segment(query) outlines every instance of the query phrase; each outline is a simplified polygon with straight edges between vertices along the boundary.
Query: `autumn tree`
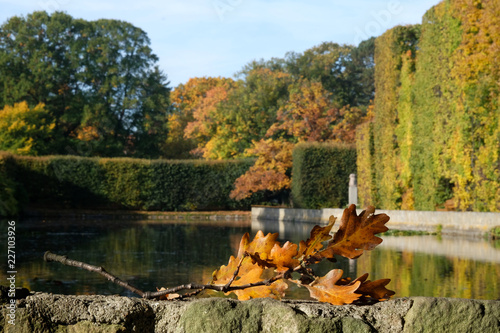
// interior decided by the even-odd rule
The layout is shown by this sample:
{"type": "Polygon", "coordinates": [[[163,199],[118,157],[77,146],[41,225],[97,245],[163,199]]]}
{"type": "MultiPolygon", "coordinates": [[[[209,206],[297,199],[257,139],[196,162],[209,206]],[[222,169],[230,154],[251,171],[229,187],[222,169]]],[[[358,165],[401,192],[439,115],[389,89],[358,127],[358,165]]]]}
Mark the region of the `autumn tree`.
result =
{"type": "Polygon", "coordinates": [[[184,131],[184,137],[192,139],[197,143],[197,147],[191,152],[207,159],[217,159],[228,158],[235,154],[235,147],[238,143],[236,140],[224,139],[233,136],[234,128],[224,125],[229,117],[221,112],[221,105],[227,101],[229,96],[239,84],[231,79],[220,79],[217,85],[206,91],[204,98],[200,99],[192,112],[192,121],[188,122],[184,131]]]}
{"type": "MultiPolygon", "coordinates": [[[[184,130],[184,137],[195,141],[197,145],[195,152],[208,159],[221,159],[243,157],[246,149],[251,147],[253,141],[259,140],[264,137],[270,126],[275,122],[278,108],[287,100],[288,92],[288,87],[291,83],[291,77],[285,73],[272,71],[266,68],[255,68],[241,75],[242,79],[235,81],[228,79],[218,79],[219,83],[210,85],[194,84],[187,86],[180,86],[179,94],[183,97],[183,103],[177,103],[177,107],[183,111],[172,117],[179,117],[178,128],[183,128],[182,122],[186,123],[184,130]]],[[[173,92],[174,102],[177,98],[177,92],[173,92]]]]}
{"type": "Polygon", "coordinates": [[[0,107],[26,101],[31,108],[42,102],[55,121],[54,134],[59,144],[50,153],[68,153],[67,147],[72,147],[89,136],[82,133],[91,130],[96,134],[87,142],[86,152],[75,152],[93,155],[119,155],[137,153],[142,156],[158,156],[159,140],[166,136],[165,122],[169,105],[166,77],[156,66],[158,59],[149,46],[150,41],[145,32],[127,22],[112,20],[87,21],[73,18],[65,13],[34,12],[25,17],[13,17],[0,27],[0,107]]]}
{"type": "Polygon", "coordinates": [[[257,141],[263,138],[271,125],[276,122],[277,110],[288,99],[288,88],[292,81],[291,77],[285,73],[273,71],[265,68],[256,68],[246,73],[237,88],[230,93],[226,102],[220,104],[219,112],[223,117],[217,136],[218,145],[215,149],[223,153],[218,156],[224,158],[241,157],[246,156],[245,150],[252,147],[252,141],[257,141]]]}
{"type": "Polygon", "coordinates": [[[290,86],[290,94],[288,102],[278,110],[277,118],[277,122],[270,127],[266,135],[270,137],[281,138],[294,142],[311,141],[323,141],[329,139],[332,135],[331,126],[336,120],[338,116],[338,110],[332,101],[332,94],[326,90],[320,82],[312,82],[308,80],[301,80],[297,84],[290,86]]]}
{"type": "Polygon", "coordinates": [[[245,152],[251,156],[257,156],[255,164],[243,175],[238,178],[235,182],[235,189],[230,193],[230,197],[237,200],[241,200],[247,198],[253,193],[260,191],[268,191],[273,192],[268,197],[279,196],[283,189],[289,189],[291,184],[290,173],[292,165],[292,151],[295,144],[287,141],[279,140],[273,140],[268,138],[254,142],[252,147],[245,152]]]}
{"type": "Polygon", "coordinates": [[[295,143],[306,141],[328,141],[354,143],[356,126],[366,120],[371,107],[370,102],[374,95],[373,72],[374,39],[372,38],[355,47],[333,43],[323,43],[302,53],[287,53],[284,59],[274,58],[268,61],[253,61],[244,68],[240,74],[244,74],[257,69],[283,73],[294,79],[287,88],[288,92],[286,100],[281,100],[276,116],[276,121],[267,129],[265,137],[269,139],[254,140],[252,148],[246,151],[247,156],[255,152],[257,158],[256,165],[235,182],[235,190],[230,194],[234,198],[245,198],[256,192],[264,189],[279,193],[279,190],[288,190],[290,185],[290,170],[286,168],[291,165],[291,152],[295,143]],[[291,150],[286,153],[281,153],[279,159],[273,158],[277,146],[291,150]],[[268,144],[271,139],[280,142],[273,145],[268,144]],[[282,188],[277,188],[275,184],[280,184],[282,188]]]}
{"type": "Polygon", "coordinates": [[[277,121],[268,130],[266,134],[267,140],[254,141],[252,148],[246,151],[247,155],[258,156],[255,165],[235,181],[235,190],[231,192],[231,197],[237,199],[249,197],[252,193],[263,190],[277,191],[290,189],[290,169],[292,165],[292,150],[296,143],[308,141],[324,141],[334,138],[333,126],[339,114],[339,110],[335,107],[329,92],[325,90],[320,82],[314,82],[304,79],[289,87],[289,100],[277,111],[277,121]]]}
{"type": "MultiPolygon", "coordinates": [[[[171,96],[172,110],[168,117],[168,136],[163,147],[162,156],[172,158],[190,158],[195,156],[189,153],[197,148],[201,148],[206,141],[197,141],[195,137],[185,133],[188,123],[196,121],[193,114],[200,108],[205,97],[207,97],[207,92],[216,87],[223,86],[229,87],[235,85],[235,81],[229,78],[215,77],[203,77],[199,78],[195,77],[190,79],[184,84],[180,84],[172,91],[171,96]]],[[[191,127],[196,127],[192,124],[191,127]]]]}
{"type": "MultiPolygon", "coordinates": [[[[300,53],[289,53],[283,58],[274,58],[268,61],[252,61],[236,74],[237,82],[226,89],[220,88],[207,92],[219,84],[215,78],[192,79],[185,85],[179,85],[172,94],[175,111],[169,120],[170,134],[168,141],[180,143],[190,142],[192,148],[196,144],[195,153],[208,159],[221,159],[248,156],[250,149],[254,149],[253,143],[264,139],[271,128],[288,125],[280,124],[286,116],[280,121],[278,114],[286,104],[289,110],[299,97],[291,101],[290,93],[308,83],[314,89],[323,89],[326,95],[321,103],[335,105],[330,108],[342,110],[339,116],[347,115],[346,119],[354,119],[356,115],[362,116],[367,107],[360,105],[373,96],[373,91],[365,87],[370,85],[370,75],[364,75],[373,67],[372,54],[373,48],[365,47],[359,50],[353,47],[334,43],[325,43],[300,53]],[[350,80],[363,81],[358,84],[353,82],[348,84],[350,80]],[[185,139],[179,140],[181,131],[185,139]]],[[[354,130],[355,124],[351,127],[344,123],[341,129],[343,134],[337,137],[339,141],[344,138],[353,139],[353,134],[344,132],[354,130]]],[[[288,133],[287,137],[292,138],[294,134],[288,133]]],[[[313,133],[310,140],[315,140],[313,133]]],[[[307,117],[307,121],[315,121],[307,117]]]]}

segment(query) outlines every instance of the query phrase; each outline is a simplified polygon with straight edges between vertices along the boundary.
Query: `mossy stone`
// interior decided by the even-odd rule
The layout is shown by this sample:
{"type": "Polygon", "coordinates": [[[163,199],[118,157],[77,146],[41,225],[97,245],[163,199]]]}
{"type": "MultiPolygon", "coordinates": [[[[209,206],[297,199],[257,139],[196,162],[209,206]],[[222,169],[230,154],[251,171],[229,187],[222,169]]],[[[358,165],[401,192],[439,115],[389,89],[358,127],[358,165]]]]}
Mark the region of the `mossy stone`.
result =
{"type": "Polygon", "coordinates": [[[471,332],[494,333],[500,332],[500,308],[497,301],[483,301],[469,300],[465,301],[460,299],[443,298],[414,297],[413,305],[405,317],[405,321],[404,332],[435,332],[446,333],[471,332]]]}

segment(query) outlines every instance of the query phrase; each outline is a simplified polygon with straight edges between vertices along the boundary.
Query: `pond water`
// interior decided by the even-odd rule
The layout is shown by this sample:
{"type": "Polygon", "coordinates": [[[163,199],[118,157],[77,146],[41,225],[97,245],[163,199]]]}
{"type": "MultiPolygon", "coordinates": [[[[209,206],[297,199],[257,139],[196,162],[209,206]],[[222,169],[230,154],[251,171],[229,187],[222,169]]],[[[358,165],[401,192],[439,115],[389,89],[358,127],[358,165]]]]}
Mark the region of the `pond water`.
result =
{"type": "MultiPolygon", "coordinates": [[[[213,270],[228,262],[229,256],[236,253],[241,238],[246,231],[252,236],[260,229],[266,232],[280,232],[280,240],[297,242],[308,237],[312,224],[259,223],[255,221],[252,226],[238,222],[162,221],[153,222],[149,221],[65,220],[25,220],[16,222],[16,284],[34,291],[68,294],[117,294],[129,296],[137,296],[109,282],[98,274],[55,263],[47,263],[42,260],[45,251],[66,255],[70,258],[106,268],[109,272],[145,291],[154,291],[158,287],[172,287],[190,282],[203,283],[210,282],[213,270]]],[[[393,280],[387,287],[397,292],[395,297],[416,296],[456,297],[482,299],[500,299],[500,244],[483,240],[439,237],[435,236],[383,236],[384,242],[372,251],[366,251],[358,260],[348,260],[343,258],[334,264],[326,261],[314,268],[318,275],[323,275],[333,268],[344,269],[344,275],[354,278],[367,272],[371,280],[385,278],[393,280]]],[[[307,289],[293,287],[286,296],[292,298],[308,298],[307,289]]],[[[6,253],[7,220],[2,220],[0,226],[5,232],[0,233],[1,252],[6,253]]],[[[6,281],[7,276],[6,259],[0,263],[0,281],[6,281]]]]}

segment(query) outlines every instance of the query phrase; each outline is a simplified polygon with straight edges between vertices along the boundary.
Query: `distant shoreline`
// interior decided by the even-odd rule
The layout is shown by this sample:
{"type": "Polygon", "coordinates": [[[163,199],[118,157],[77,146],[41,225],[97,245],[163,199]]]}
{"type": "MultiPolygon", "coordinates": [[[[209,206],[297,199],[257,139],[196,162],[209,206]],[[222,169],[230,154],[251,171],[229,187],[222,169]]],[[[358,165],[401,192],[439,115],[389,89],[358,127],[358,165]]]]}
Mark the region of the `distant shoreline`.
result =
{"type": "MultiPolygon", "coordinates": [[[[442,234],[472,237],[482,237],[493,228],[500,225],[500,213],[486,212],[459,212],[437,211],[415,211],[393,210],[380,210],[376,209],[375,214],[385,213],[390,217],[390,221],[386,224],[390,229],[434,232],[438,232],[442,234]]],[[[265,207],[252,207],[252,220],[256,221],[273,220],[281,222],[304,222],[320,224],[327,224],[330,216],[333,215],[339,219],[342,217],[343,209],[338,208],[312,209],[296,209],[265,207]]],[[[363,210],[359,209],[358,214],[363,210]]],[[[338,227],[338,223],[333,227],[338,227]]]]}
{"type": "Polygon", "coordinates": [[[60,219],[78,219],[87,220],[91,219],[128,220],[152,220],[156,221],[171,220],[210,220],[217,221],[221,220],[238,221],[245,221],[250,222],[251,218],[251,211],[183,211],[179,212],[165,211],[109,210],[98,209],[94,210],[82,209],[54,209],[30,208],[23,211],[23,217],[28,218],[43,218],[47,219],[51,218],[60,219]]]}

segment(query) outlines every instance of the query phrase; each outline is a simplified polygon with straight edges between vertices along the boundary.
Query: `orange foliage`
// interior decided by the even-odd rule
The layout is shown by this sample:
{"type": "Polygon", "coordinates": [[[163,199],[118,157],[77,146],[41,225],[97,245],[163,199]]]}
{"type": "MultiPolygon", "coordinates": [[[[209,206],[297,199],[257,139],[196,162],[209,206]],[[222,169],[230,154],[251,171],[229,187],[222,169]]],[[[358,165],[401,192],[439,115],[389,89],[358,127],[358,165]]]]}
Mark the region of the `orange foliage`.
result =
{"type": "Polygon", "coordinates": [[[311,82],[307,80],[302,80],[299,84],[290,91],[289,102],[278,110],[277,121],[267,132],[267,136],[272,136],[283,130],[288,135],[299,141],[324,141],[332,138],[332,131],[331,124],[333,124],[339,115],[338,109],[334,107],[331,101],[331,94],[323,88],[322,84],[318,82],[311,82]]]}
{"type": "Polygon", "coordinates": [[[337,305],[350,304],[357,300],[362,295],[354,293],[360,286],[361,282],[357,281],[351,285],[339,285],[338,283],[343,274],[343,271],[339,269],[332,270],[323,277],[319,278],[309,285],[305,287],[310,291],[311,297],[315,298],[321,302],[325,302],[337,305]]]}
{"type": "Polygon", "coordinates": [[[285,173],[292,167],[292,152],[294,144],[286,141],[276,141],[269,139],[254,142],[254,147],[246,152],[249,154],[258,156],[254,165],[243,175],[238,178],[235,183],[235,189],[230,193],[230,197],[234,199],[239,200],[249,197],[253,193],[262,190],[278,191],[284,188],[290,188],[291,178],[285,173]]]}
{"type": "MultiPolygon", "coordinates": [[[[253,262],[252,258],[244,254],[249,253],[260,255],[268,255],[276,243],[278,233],[265,235],[260,230],[249,244],[249,235],[247,232],[242,238],[237,257],[231,256],[227,266],[222,266],[213,273],[212,284],[219,285],[225,285],[230,282],[234,286],[242,286],[250,283],[254,283],[264,281],[262,277],[265,268],[253,262]],[[235,277],[236,270],[238,272],[235,277]]],[[[267,286],[259,286],[251,288],[233,291],[240,300],[247,300],[251,298],[262,298],[267,297],[276,298],[280,298],[284,296],[284,291],[288,286],[283,280],[278,280],[267,286]]]]}
{"type": "Polygon", "coordinates": [[[235,86],[231,83],[222,83],[221,85],[214,87],[207,91],[205,97],[199,101],[198,105],[193,111],[193,121],[188,123],[185,129],[184,136],[187,138],[192,138],[197,140],[198,146],[194,153],[202,154],[204,158],[208,158],[212,155],[217,154],[211,148],[216,137],[214,134],[217,132],[217,127],[222,120],[216,109],[220,103],[228,99],[228,91],[235,86]]]}

